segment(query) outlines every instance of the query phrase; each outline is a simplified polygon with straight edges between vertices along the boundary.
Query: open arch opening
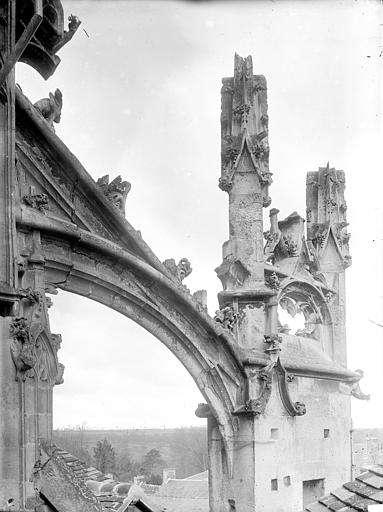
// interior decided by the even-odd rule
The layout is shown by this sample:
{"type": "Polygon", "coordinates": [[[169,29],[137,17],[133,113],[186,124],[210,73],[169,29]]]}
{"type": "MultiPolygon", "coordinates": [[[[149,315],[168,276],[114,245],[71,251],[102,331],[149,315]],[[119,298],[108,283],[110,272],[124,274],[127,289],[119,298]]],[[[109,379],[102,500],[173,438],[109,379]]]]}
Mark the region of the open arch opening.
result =
{"type": "Polygon", "coordinates": [[[197,405],[203,398],[190,375],[172,353],[152,335],[143,329],[136,323],[108,308],[82,297],[61,291],[54,298],[54,305],[50,310],[51,327],[62,334],[62,341],[59,355],[60,361],[65,365],[64,384],[55,388],[54,394],[57,405],[54,417],[54,427],[61,427],[79,425],[86,421],[91,427],[112,429],[118,427],[147,427],[156,428],[186,425],[202,425],[201,419],[197,418],[194,413],[197,405]]]}
{"type": "Polygon", "coordinates": [[[161,484],[169,468],[174,470],[173,477],[184,478],[207,470],[207,441],[206,422],[195,416],[194,412],[196,405],[203,398],[190,375],[171,352],[137,324],[102,305],[78,296],[61,291],[54,299],[54,306],[51,311],[51,324],[63,334],[59,357],[66,367],[63,385],[54,387],[53,408],[54,429],[53,438],[59,446],[87,464],[112,475],[118,481],[131,481],[135,478],[141,478],[151,484],[161,484]],[[100,448],[104,445],[111,448],[109,454],[100,448]]]}

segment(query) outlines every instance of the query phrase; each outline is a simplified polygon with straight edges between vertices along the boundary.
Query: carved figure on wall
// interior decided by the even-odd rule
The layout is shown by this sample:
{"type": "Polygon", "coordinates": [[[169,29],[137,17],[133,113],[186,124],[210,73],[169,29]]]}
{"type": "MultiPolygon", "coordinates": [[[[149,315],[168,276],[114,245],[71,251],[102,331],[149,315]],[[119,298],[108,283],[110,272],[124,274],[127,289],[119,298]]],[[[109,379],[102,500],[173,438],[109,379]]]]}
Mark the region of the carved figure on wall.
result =
{"type": "Polygon", "coordinates": [[[280,281],[276,273],[274,272],[265,278],[265,285],[272,289],[277,290],[280,288],[280,281]]]}
{"type": "Polygon", "coordinates": [[[15,317],[10,326],[10,332],[13,338],[13,343],[11,346],[11,352],[12,358],[16,367],[16,380],[20,379],[25,380],[27,371],[33,369],[37,361],[35,348],[35,344],[31,337],[29,326],[25,317],[15,317]]]}
{"type": "Polygon", "coordinates": [[[57,88],[54,94],[49,93],[49,98],[44,98],[36,102],[34,106],[42,115],[46,120],[51,127],[54,132],[53,123],[59,123],[61,119],[61,114],[63,102],[62,95],[61,91],[57,88]]]}

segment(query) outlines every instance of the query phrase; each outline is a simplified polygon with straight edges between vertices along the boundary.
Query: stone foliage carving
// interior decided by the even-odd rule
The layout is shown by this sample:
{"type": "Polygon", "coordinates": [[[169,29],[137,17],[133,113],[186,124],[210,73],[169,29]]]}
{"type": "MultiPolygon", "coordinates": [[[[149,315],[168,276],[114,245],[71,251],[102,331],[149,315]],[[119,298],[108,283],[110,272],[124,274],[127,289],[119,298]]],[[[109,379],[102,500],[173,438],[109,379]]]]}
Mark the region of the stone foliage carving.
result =
{"type": "Polygon", "coordinates": [[[232,331],[236,323],[238,318],[238,314],[234,312],[234,308],[231,306],[226,306],[221,309],[216,311],[214,318],[214,320],[218,323],[224,328],[232,331]]]}
{"type": "Polygon", "coordinates": [[[24,317],[15,317],[10,326],[10,332],[13,338],[13,342],[11,346],[11,353],[16,369],[16,380],[26,380],[26,372],[27,372],[35,367],[37,360],[35,343],[32,339],[27,319],[24,317]]]}
{"type": "Polygon", "coordinates": [[[183,258],[176,264],[174,259],[168,259],[163,262],[163,264],[178,281],[181,282],[187,277],[191,274],[192,270],[191,264],[187,258],[183,258]]]}
{"type": "Polygon", "coordinates": [[[62,94],[60,90],[56,89],[55,94],[49,93],[49,98],[44,98],[38,101],[33,106],[38,110],[48,123],[53,131],[54,131],[53,123],[59,123],[61,119],[61,114],[63,102],[62,94]]]}
{"type": "Polygon", "coordinates": [[[219,178],[219,188],[224,191],[229,192],[231,191],[233,185],[233,181],[229,178],[230,177],[226,175],[219,178]]]}
{"type": "Polygon", "coordinates": [[[27,205],[33,208],[37,209],[42,212],[44,212],[47,207],[49,202],[48,197],[45,193],[40,193],[42,194],[29,194],[24,196],[23,198],[23,202],[27,205]]]}
{"type": "Polygon", "coordinates": [[[114,180],[109,183],[109,175],[106,175],[98,179],[97,184],[101,190],[111,203],[119,210],[121,214],[125,214],[125,210],[126,200],[128,194],[131,188],[131,184],[127,181],[123,181],[120,175],[115,178],[114,180]]]}

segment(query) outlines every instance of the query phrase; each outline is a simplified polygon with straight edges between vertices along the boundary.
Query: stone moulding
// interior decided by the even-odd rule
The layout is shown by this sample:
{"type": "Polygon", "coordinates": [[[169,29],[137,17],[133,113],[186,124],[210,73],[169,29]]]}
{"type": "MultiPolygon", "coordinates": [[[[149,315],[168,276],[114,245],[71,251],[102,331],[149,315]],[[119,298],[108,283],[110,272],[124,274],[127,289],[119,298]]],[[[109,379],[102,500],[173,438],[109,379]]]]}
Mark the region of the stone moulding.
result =
{"type": "Polygon", "coordinates": [[[283,405],[290,416],[300,416],[306,414],[306,407],[304,403],[298,402],[293,402],[290,396],[288,388],[288,382],[290,382],[295,378],[287,372],[280,360],[279,357],[275,367],[275,371],[277,378],[279,391],[283,405]]]}

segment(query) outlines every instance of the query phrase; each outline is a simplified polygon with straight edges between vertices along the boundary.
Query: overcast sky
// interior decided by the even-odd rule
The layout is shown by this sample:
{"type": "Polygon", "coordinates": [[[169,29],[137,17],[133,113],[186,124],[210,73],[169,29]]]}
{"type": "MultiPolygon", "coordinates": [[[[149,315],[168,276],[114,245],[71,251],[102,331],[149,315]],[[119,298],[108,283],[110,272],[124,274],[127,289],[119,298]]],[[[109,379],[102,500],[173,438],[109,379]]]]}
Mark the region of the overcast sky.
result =
{"type": "MultiPolygon", "coordinates": [[[[46,82],[29,67],[18,64],[17,80],[28,97],[34,102],[60,87],[64,101],[61,123],[55,130],[95,179],[107,173],[113,177],[118,174],[133,184],[127,200],[126,215],[160,259],[188,257],[194,270],[185,283],[192,291],[207,288],[210,314],[215,314],[220,283],[213,270],[222,261],[221,246],[228,237],[228,198],[217,186],[220,169],[220,78],[233,75],[234,53],[253,56],[254,74],[265,74],[268,83],[270,166],[275,178],[270,193],[282,219],[295,210],[305,215],[305,174],[327,164],[346,171],[346,194],[353,266],[347,270],[349,368],[364,368],[363,390],[372,394],[370,403],[352,401],[355,426],[383,426],[383,329],[372,322],[382,323],[382,159],[380,153],[382,137],[382,88],[383,16],[380,2],[351,1],[301,2],[275,1],[261,2],[63,1],[66,14],[78,14],[83,23],[72,41],[59,52],[62,61],[55,74],[46,82]]],[[[164,346],[135,323],[89,300],[60,292],[51,311],[51,331],[63,333],[60,360],[66,365],[64,384],[55,388],[54,421],[57,428],[86,422],[89,427],[149,427],[206,424],[193,415],[201,396],[189,374],[164,346]]],[[[265,230],[269,218],[265,209],[265,230]]]]}

